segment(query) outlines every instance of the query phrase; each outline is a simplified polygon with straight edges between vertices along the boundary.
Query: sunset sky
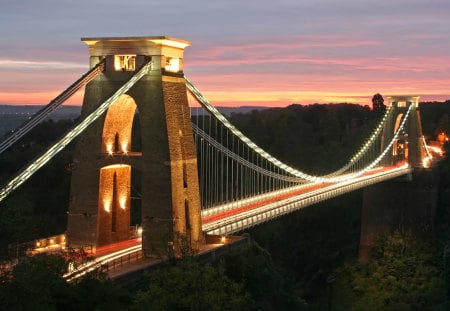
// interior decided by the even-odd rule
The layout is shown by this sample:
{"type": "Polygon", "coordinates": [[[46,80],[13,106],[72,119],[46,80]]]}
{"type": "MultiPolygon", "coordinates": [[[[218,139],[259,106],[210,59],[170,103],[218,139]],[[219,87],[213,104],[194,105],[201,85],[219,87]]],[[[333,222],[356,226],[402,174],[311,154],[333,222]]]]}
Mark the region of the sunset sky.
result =
{"type": "MultiPolygon", "coordinates": [[[[3,0],[0,13],[0,104],[46,104],[88,70],[88,50],[81,37],[153,36],[162,35],[189,40],[193,44],[185,50],[185,74],[215,106],[286,106],[293,103],[305,104],[316,103],[345,102],[369,104],[373,94],[392,95],[420,95],[422,101],[450,99],[450,1],[446,0],[262,0],[167,0],[163,1],[147,0],[3,0]]],[[[71,98],[69,104],[81,103],[82,92],[71,98]]]]}

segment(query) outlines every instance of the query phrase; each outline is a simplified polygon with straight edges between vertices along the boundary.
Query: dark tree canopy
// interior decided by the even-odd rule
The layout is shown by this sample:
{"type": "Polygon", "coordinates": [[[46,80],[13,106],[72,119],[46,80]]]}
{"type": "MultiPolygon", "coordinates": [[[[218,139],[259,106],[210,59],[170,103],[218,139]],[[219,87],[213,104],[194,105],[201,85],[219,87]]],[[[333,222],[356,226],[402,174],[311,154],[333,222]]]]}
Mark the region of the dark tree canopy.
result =
{"type": "Polygon", "coordinates": [[[384,103],[384,100],[381,94],[378,93],[374,95],[372,99],[372,110],[375,111],[383,111],[387,108],[386,107],[384,103]]]}
{"type": "Polygon", "coordinates": [[[249,296],[243,290],[242,285],[233,281],[225,275],[225,271],[220,267],[216,268],[208,264],[202,265],[194,261],[187,260],[183,260],[165,269],[154,271],[148,274],[145,289],[138,292],[135,297],[131,310],[244,310],[248,309],[249,296]]]}

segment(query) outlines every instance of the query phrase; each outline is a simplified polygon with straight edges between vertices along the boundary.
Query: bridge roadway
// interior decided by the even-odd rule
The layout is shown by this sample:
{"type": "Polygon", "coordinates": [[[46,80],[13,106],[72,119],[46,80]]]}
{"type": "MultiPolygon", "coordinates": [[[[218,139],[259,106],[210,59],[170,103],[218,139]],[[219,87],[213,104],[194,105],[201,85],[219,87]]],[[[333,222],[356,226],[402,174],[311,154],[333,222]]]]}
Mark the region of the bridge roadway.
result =
{"type": "Polygon", "coordinates": [[[407,164],[402,163],[395,166],[380,167],[372,169],[360,176],[345,181],[333,183],[309,183],[281,190],[225,205],[202,211],[202,230],[208,234],[219,235],[228,235],[262,223],[304,207],[350,192],[363,187],[400,176],[409,174],[412,170],[407,164]]]}
{"type": "MultiPolygon", "coordinates": [[[[206,234],[226,236],[262,223],[304,207],[338,196],[351,191],[386,180],[410,174],[412,170],[407,164],[403,163],[395,166],[379,167],[368,171],[362,175],[345,181],[334,183],[309,183],[262,195],[202,211],[203,230],[206,234]]],[[[140,239],[135,239],[103,247],[97,250],[95,259],[71,270],[64,277],[69,281],[73,281],[91,271],[104,267],[120,266],[125,262],[129,263],[143,258],[140,239]]],[[[121,275],[116,270],[115,275],[121,275]]]]}
{"type": "MultiPolygon", "coordinates": [[[[125,275],[140,275],[142,271],[156,267],[164,261],[159,258],[147,258],[143,256],[140,237],[133,239],[109,245],[98,249],[95,257],[77,266],[69,265],[69,271],[62,276],[69,282],[73,282],[82,277],[86,274],[95,270],[106,272],[110,278],[115,279],[122,278],[126,279],[125,275]]],[[[202,260],[213,260],[222,254],[226,253],[244,243],[247,243],[247,237],[234,236],[220,239],[220,237],[211,239],[207,244],[202,247],[197,255],[202,260]]]]}

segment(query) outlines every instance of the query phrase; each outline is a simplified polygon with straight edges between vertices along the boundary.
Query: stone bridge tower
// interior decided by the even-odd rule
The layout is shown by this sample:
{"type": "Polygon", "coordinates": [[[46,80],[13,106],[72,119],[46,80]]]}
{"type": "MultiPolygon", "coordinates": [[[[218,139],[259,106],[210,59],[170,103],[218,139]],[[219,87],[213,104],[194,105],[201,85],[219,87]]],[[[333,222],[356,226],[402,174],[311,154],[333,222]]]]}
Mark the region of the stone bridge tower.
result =
{"type": "Polygon", "coordinates": [[[104,59],[105,71],[86,86],[82,110],[82,118],[87,116],[126,82],[146,63],[151,61],[152,69],[126,93],[120,96],[110,107],[107,112],[91,125],[76,142],[68,219],[67,241],[70,247],[91,246],[94,251],[100,247],[128,240],[134,235],[134,230],[130,225],[130,217],[139,218],[142,226],[142,244],[146,256],[164,256],[166,251],[178,250],[180,237],[194,249],[200,249],[204,239],[202,233],[196,151],[194,143],[183,71],[183,49],[191,44],[187,41],[165,37],[123,37],[119,38],[82,38],[89,48],[91,68],[104,59]]]}
{"type": "Polygon", "coordinates": [[[422,168],[424,165],[423,161],[426,157],[426,147],[424,144],[420,114],[418,107],[419,96],[388,96],[388,107],[391,107],[391,111],[383,130],[383,136],[382,151],[386,146],[386,144],[390,141],[400,125],[409,107],[412,105],[409,117],[405,125],[405,129],[398,137],[392,147],[392,152],[386,155],[383,165],[391,165],[400,160],[407,160],[411,167],[416,168],[422,168]]]}
{"type": "Polygon", "coordinates": [[[400,125],[407,111],[411,107],[410,114],[405,124],[403,132],[395,140],[390,152],[386,154],[383,165],[388,166],[407,161],[413,169],[412,173],[407,177],[401,177],[366,187],[363,192],[363,201],[361,219],[361,228],[359,256],[361,260],[369,259],[369,251],[377,236],[381,234],[387,234],[397,230],[414,235],[420,235],[431,232],[433,227],[438,194],[438,171],[436,167],[427,168],[426,158],[428,159],[422,131],[420,113],[418,109],[418,96],[392,96],[387,98],[391,109],[383,130],[382,151],[393,137],[400,125]]]}

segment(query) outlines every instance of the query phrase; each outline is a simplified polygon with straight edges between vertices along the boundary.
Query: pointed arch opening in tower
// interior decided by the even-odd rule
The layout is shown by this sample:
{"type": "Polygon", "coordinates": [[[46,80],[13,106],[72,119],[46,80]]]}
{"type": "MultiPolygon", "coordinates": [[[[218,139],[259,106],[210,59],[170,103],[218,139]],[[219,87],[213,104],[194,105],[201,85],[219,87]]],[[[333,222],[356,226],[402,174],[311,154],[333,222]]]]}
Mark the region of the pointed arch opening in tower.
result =
{"type": "Polygon", "coordinates": [[[98,228],[97,245],[100,246],[122,241],[126,240],[130,238],[130,221],[131,199],[131,166],[122,164],[115,164],[100,168],[99,189],[99,197],[98,216],[99,214],[98,228]]]}
{"type": "Polygon", "coordinates": [[[140,134],[138,118],[134,117],[137,115],[137,106],[134,100],[131,96],[124,94],[115,101],[107,111],[104,123],[102,137],[102,153],[115,154],[133,154],[140,152],[140,134]]]}
{"type": "MultiPolygon", "coordinates": [[[[393,154],[393,164],[403,163],[403,162],[407,161],[408,157],[408,138],[406,132],[402,129],[396,140],[393,145],[392,156],[393,154]]],[[[396,118],[393,135],[394,134],[399,130],[399,129],[401,122],[404,118],[404,114],[403,113],[399,113],[396,118]]]]}

